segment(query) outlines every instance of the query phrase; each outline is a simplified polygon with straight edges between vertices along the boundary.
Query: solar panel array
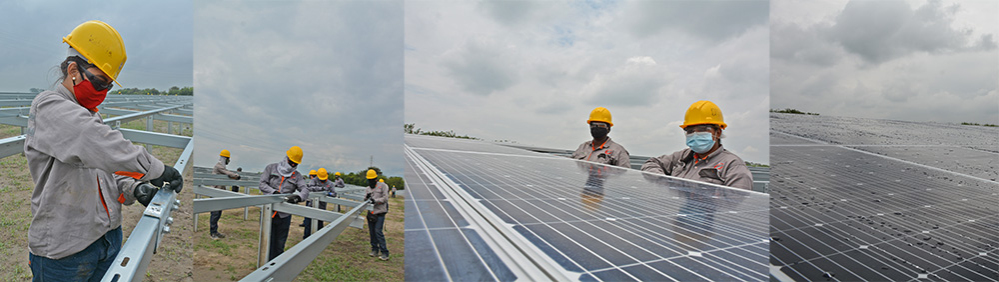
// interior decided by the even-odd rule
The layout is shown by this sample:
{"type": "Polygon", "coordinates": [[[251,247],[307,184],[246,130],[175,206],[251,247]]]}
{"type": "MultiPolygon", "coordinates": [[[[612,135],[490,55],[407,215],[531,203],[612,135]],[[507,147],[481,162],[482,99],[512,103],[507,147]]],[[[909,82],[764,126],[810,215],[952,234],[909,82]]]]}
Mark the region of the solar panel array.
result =
{"type": "Polygon", "coordinates": [[[995,181],[995,167],[999,157],[999,131],[990,128],[864,119],[771,114],[771,274],[779,280],[858,281],[910,280],[999,281],[999,208],[999,185],[995,181]],[[978,139],[955,138],[951,136],[970,136],[978,139]]]}
{"type": "Polygon", "coordinates": [[[503,280],[528,279],[517,272],[533,265],[546,270],[553,279],[592,281],[645,280],[666,281],[713,280],[736,281],[759,281],[767,278],[767,220],[769,212],[766,194],[678,179],[479,142],[406,135],[408,165],[406,173],[410,194],[406,218],[407,256],[420,259],[406,261],[406,280],[503,280]],[[488,229],[503,233],[513,247],[497,251],[497,243],[483,239],[488,229]],[[532,260],[512,260],[496,254],[519,250],[532,260]],[[471,220],[466,216],[481,216],[489,221],[471,220]],[[455,208],[464,205],[474,210],[455,208]]]}

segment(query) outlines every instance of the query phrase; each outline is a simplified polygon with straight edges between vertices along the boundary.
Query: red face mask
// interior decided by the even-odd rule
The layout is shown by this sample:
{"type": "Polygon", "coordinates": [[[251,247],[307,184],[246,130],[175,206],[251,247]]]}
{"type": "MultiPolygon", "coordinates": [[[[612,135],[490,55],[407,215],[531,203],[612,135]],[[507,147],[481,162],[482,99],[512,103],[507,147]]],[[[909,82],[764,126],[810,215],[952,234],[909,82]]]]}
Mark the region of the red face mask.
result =
{"type": "Polygon", "coordinates": [[[84,80],[77,84],[74,79],[74,88],[73,86],[75,96],[79,104],[85,108],[92,111],[97,111],[97,106],[101,104],[105,100],[108,89],[106,89],[98,92],[89,80],[84,80]]]}

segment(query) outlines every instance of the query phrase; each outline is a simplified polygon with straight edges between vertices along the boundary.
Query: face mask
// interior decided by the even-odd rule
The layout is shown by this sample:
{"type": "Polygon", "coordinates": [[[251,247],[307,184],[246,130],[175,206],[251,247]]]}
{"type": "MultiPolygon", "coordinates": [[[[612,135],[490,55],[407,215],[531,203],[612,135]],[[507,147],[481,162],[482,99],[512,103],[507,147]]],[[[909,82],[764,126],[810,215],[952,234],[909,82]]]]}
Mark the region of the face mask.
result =
{"type": "Polygon", "coordinates": [[[105,100],[108,90],[98,91],[96,90],[89,80],[84,80],[77,84],[75,79],[74,82],[74,94],[79,104],[85,108],[94,111],[96,111],[97,106],[101,104],[105,100]]]}
{"type": "Polygon", "coordinates": [[[705,153],[712,149],[715,143],[712,133],[708,132],[694,132],[686,135],[686,142],[687,146],[691,148],[695,152],[701,154],[705,153]]]}
{"type": "Polygon", "coordinates": [[[606,137],[609,132],[609,128],[597,127],[590,127],[591,135],[594,139],[601,139],[605,137],[606,137]]]}
{"type": "Polygon", "coordinates": [[[378,182],[378,180],[376,179],[369,179],[368,181],[369,187],[374,188],[378,182]]]}

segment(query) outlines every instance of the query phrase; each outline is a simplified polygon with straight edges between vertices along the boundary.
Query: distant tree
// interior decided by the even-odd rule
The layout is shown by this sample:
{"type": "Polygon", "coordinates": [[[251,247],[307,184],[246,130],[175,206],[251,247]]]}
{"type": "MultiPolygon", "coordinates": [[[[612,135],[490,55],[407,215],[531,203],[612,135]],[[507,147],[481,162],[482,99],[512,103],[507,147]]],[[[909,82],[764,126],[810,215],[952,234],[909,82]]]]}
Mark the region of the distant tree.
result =
{"type": "Polygon", "coordinates": [[[415,122],[410,124],[404,124],[404,132],[407,134],[423,135],[444,137],[464,139],[481,140],[481,139],[464,135],[458,135],[453,131],[424,131],[420,128],[415,129],[415,122]]]}
{"type": "Polygon", "coordinates": [[[30,88],[29,92],[30,91],[32,93],[40,93],[44,91],[44,89],[36,88],[30,88]]]}

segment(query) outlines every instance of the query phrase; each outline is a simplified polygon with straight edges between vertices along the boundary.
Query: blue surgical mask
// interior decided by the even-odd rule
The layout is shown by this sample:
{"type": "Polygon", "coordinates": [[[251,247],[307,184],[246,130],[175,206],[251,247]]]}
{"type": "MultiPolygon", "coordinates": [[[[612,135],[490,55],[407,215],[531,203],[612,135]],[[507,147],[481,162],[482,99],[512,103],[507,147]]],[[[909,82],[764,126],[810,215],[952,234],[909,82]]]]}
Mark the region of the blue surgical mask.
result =
{"type": "Polygon", "coordinates": [[[715,143],[715,141],[711,132],[695,132],[686,135],[686,142],[687,146],[691,148],[695,152],[701,154],[705,153],[712,149],[715,143]]]}

